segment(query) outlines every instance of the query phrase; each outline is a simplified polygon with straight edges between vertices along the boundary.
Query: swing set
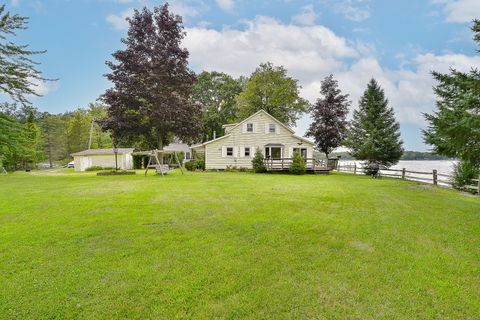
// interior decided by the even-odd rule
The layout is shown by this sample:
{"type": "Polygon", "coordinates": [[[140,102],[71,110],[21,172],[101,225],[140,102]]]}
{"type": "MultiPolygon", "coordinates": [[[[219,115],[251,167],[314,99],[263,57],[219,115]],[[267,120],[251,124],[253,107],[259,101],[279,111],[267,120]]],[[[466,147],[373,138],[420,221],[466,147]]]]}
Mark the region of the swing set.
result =
{"type": "Polygon", "coordinates": [[[176,167],[180,168],[182,175],[184,174],[183,168],[176,151],[153,150],[148,153],[149,158],[148,163],[145,169],[145,177],[150,169],[155,169],[157,174],[161,174],[162,176],[166,174],[172,170],[172,168],[176,167]],[[168,161],[165,165],[163,161],[165,156],[169,156],[168,161]],[[171,162],[175,157],[176,164],[171,162]]]}

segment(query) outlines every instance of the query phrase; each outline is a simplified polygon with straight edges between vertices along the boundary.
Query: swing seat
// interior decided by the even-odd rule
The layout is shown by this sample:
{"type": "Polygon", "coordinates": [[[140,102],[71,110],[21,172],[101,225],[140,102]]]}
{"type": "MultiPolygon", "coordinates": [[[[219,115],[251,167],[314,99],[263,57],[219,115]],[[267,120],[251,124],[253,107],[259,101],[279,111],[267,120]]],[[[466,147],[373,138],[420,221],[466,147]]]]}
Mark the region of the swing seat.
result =
{"type": "Polygon", "coordinates": [[[156,172],[157,174],[161,174],[163,171],[163,174],[165,174],[169,172],[170,171],[171,171],[170,167],[167,165],[157,165],[155,166],[156,172]]]}

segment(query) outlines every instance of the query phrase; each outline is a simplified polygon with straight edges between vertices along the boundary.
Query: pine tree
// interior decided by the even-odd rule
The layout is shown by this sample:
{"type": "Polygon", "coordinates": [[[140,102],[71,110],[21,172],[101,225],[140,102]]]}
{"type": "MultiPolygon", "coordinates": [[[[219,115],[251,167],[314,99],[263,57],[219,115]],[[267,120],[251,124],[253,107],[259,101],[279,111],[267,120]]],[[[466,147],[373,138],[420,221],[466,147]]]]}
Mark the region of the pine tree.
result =
{"type": "Polygon", "coordinates": [[[117,62],[107,62],[107,66],[113,71],[105,76],[114,84],[113,88],[107,90],[102,97],[103,102],[108,105],[108,115],[103,124],[104,130],[111,130],[114,140],[143,137],[151,147],[161,149],[175,136],[185,142],[190,142],[198,138],[201,127],[201,105],[191,102],[190,98],[196,78],[194,73],[188,67],[188,50],[181,48],[181,43],[185,35],[181,17],[170,13],[167,4],[154,8],[153,12],[145,7],[142,11],[135,10],[132,18],[128,18],[129,26],[127,37],[121,40],[126,45],[126,49],[117,51],[112,55],[117,62]]]}
{"type": "MultiPolygon", "coordinates": [[[[431,114],[424,114],[429,126],[424,132],[425,142],[433,146],[433,151],[439,154],[460,159],[465,167],[470,166],[480,172],[480,73],[478,69],[473,69],[469,72],[465,73],[452,69],[449,74],[444,74],[437,72],[432,72],[434,78],[438,83],[434,90],[438,98],[436,102],[437,110],[431,114]]],[[[480,45],[480,20],[474,20],[472,28],[474,35],[474,40],[480,45]]]]}
{"type": "Polygon", "coordinates": [[[306,165],[305,160],[301,155],[300,153],[296,152],[295,152],[293,156],[292,163],[290,167],[289,168],[289,173],[299,175],[307,173],[306,172],[306,165]]]}
{"type": "Polygon", "coordinates": [[[31,59],[32,56],[44,53],[46,51],[33,51],[28,49],[28,45],[18,45],[12,42],[9,38],[17,35],[17,30],[22,30],[27,28],[28,18],[17,15],[13,15],[5,11],[5,5],[0,5],[0,93],[6,94],[12,99],[23,104],[28,104],[27,95],[39,95],[35,89],[37,82],[47,80],[42,77],[41,72],[36,69],[37,63],[31,59]]]}
{"type": "Polygon", "coordinates": [[[400,138],[400,126],[395,117],[393,108],[389,107],[383,90],[378,84],[375,79],[372,78],[359,102],[359,109],[354,111],[353,118],[345,145],[351,149],[351,155],[357,159],[362,160],[367,160],[368,163],[375,162],[388,167],[397,163],[403,153],[403,143],[400,138]]]}
{"type": "Polygon", "coordinates": [[[253,159],[252,160],[252,166],[255,172],[258,173],[262,173],[266,172],[266,168],[264,162],[264,157],[260,148],[257,148],[253,159]]]}
{"type": "Polygon", "coordinates": [[[346,136],[348,123],[346,117],[348,113],[348,109],[351,103],[348,99],[348,95],[342,95],[341,91],[338,87],[338,82],[334,80],[333,75],[329,75],[321,82],[321,93],[324,97],[318,99],[315,104],[310,107],[310,111],[314,122],[309,127],[306,135],[314,138],[317,148],[325,154],[327,159],[329,155],[333,150],[341,145],[346,136]]]}

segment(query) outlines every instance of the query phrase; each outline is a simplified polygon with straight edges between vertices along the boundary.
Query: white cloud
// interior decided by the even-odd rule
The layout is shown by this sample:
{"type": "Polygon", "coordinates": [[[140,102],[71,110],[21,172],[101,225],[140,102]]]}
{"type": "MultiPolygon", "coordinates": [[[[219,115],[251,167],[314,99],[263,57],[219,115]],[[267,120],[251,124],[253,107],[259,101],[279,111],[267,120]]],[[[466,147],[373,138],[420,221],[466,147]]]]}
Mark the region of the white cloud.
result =
{"type": "MultiPolygon", "coordinates": [[[[375,48],[368,44],[351,41],[337,35],[329,29],[321,25],[307,26],[300,26],[282,23],[277,20],[266,17],[259,17],[246,23],[245,28],[216,30],[203,27],[187,28],[187,36],[183,43],[190,51],[190,62],[196,71],[209,70],[223,71],[234,76],[248,75],[262,62],[270,61],[277,65],[282,65],[286,67],[290,75],[297,79],[303,87],[301,91],[303,96],[313,102],[318,98],[321,80],[329,74],[333,73],[343,91],[349,93],[355,107],[368,82],[372,77],[376,78],[384,90],[400,121],[421,126],[425,124],[422,113],[434,110],[435,98],[432,88],[434,81],[430,73],[433,70],[444,72],[451,66],[463,71],[469,70],[471,66],[480,65],[480,57],[453,54],[435,55],[431,53],[418,54],[411,59],[401,55],[398,59],[409,60],[402,67],[393,69],[383,67],[377,58],[375,48]]],[[[298,122],[297,132],[302,135],[309,122],[308,118],[304,118],[298,122]]]]}
{"type": "Polygon", "coordinates": [[[10,2],[12,6],[16,6],[15,7],[20,5],[20,0],[11,0],[10,2]]]}
{"type": "Polygon", "coordinates": [[[471,22],[474,19],[480,17],[480,0],[432,0],[432,3],[436,4],[440,4],[444,6],[443,11],[446,16],[446,21],[450,22],[459,23],[471,22]]]}
{"type": "Polygon", "coordinates": [[[109,14],[106,18],[107,22],[108,22],[112,25],[114,29],[119,30],[127,30],[129,25],[126,19],[132,15],[134,11],[133,7],[125,10],[119,14],[109,14]]]}
{"type": "MultiPolygon", "coordinates": [[[[175,1],[170,1],[169,3],[170,7],[169,8],[170,12],[180,15],[184,18],[193,17],[199,15],[200,8],[204,8],[205,4],[201,1],[196,2],[196,5],[189,5],[182,1],[177,0],[175,1]]],[[[129,8],[117,14],[110,13],[106,17],[106,21],[112,25],[114,29],[119,30],[127,30],[129,25],[125,19],[133,15],[134,10],[133,8],[129,8]]],[[[142,0],[115,0],[116,2],[127,3],[131,3],[135,2],[141,3],[148,6],[148,3],[142,0]]]]}
{"type": "Polygon", "coordinates": [[[222,9],[226,11],[231,12],[233,9],[235,5],[235,1],[233,0],[216,0],[217,5],[222,9]]]}
{"type": "Polygon", "coordinates": [[[335,11],[340,14],[341,14],[346,18],[353,21],[359,22],[368,19],[371,15],[370,8],[368,4],[369,0],[344,0],[342,1],[338,1],[335,6],[335,11]]]}
{"type": "Polygon", "coordinates": [[[298,24],[303,25],[314,25],[317,18],[317,15],[313,7],[313,5],[308,5],[301,8],[299,13],[292,18],[292,21],[298,24]]]}

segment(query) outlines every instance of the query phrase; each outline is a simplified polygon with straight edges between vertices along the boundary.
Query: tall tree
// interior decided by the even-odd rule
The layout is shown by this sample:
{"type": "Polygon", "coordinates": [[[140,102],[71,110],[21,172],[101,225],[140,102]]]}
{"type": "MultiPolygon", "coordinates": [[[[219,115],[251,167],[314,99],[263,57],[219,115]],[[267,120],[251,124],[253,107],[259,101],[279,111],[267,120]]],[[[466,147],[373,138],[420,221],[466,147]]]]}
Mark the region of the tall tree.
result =
{"type": "Polygon", "coordinates": [[[103,124],[104,130],[111,130],[113,136],[116,140],[134,137],[143,136],[151,146],[160,149],[174,136],[186,142],[197,139],[201,128],[201,106],[191,102],[190,98],[196,78],[194,73],[188,69],[188,51],[181,47],[181,42],[185,35],[181,17],[170,13],[167,4],[154,8],[153,12],[146,8],[141,11],[135,10],[133,16],[127,19],[129,23],[129,30],[126,38],[122,39],[122,43],[126,45],[126,49],[117,51],[112,55],[117,62],[107,62],[107,66],[113,71],[105,76],[113,83],[114,87],[106,91],[102,97],[102,101],[108,105],[108,115],[103,124]]]}
{"type": "MultiPolygon", "coordinates": [[[[436,102],[437,110],[433,113],[424,115],[429,125],[427,130],[423,131],[425,142],[433,146],[433,151],[446,156],[458,158],[463,162],[465,162],[464,166],[471,166],[478,171],[480,171],[480,73],[478,69],[473,69],[466,73],[451,69],[450,74],[444,74],[434,71],[432,73],[434,78],[437,82],[434,91],[438,98],[436,102]]],[[[475,20],[471,29],[474,33],[474,40],[480,45],[480,20],[475,20]]]]}
{"type": "Polygon", "coordinates": [[[68,152],[69,154],[77,152],[84,150],[88,148],[89,135],[91,124],[91,119],[88,115],[87,111],[83,109],[79,109],[74,112],[69,121],[69,125],[67,133],[68,152]]]}
{"type": "Polygon", "coordinates": [[[193,101],[201,104],[203,109],[203,121],[202,140],[207,140],[212,138],[215,134],[221,136],[223,132],[223,125],[229,123],[233,123],[237,118],[236,98],[242,90],[241,84],[230,76],[224,73],[214,71],[210,72],[204,71],[198,75],[196,83],[193,90],[193,101]]]}
{"type": "Polygon", "coordinates": [[[320,93],[324,97],[317,99],[315,104],[310,107],[310,111],[313,118],[313,121],[309,127],[306,135],[315,139],[316,147],[325,154],[327,159],[329,155],[333,150],[341,145],[347,134],[347,129],[348,123],[346,119],[349,110],[348,109],[351,103],[348,99],[348,94],[343,95],[338,87],[338,83],[333,77],[333,75],[329,75],[322,81],[320,93]]]}
{"type": "Polygon", "coordinates": [[[300,87],[297,80],[287,76],[287,71],[283,66],[275,67],[271,62],[263,63],[255,70],[246,84],[244,90],[238,97],[239,119],[245,118],[262,109],[266,111],[273,116],[282,122],[288,125],[294,125],[302,113],[306,111],[309,103],[299,95],[300,87]]]}
{"type": "Polygon", "coordinates": [[[42,155],[40,130],[36,124],[36,120],[32,111],[30,113],[23,127],[24,144],[21,156],[23,160],[23,166],[26,168],[30,168],[34,166],[38,161],[42,159],[42,155]]]}
{"type": "Polygon", "coordinates": [[[345,145],[351,149],[351,153],[356,159],[363,160],[370,162],[376,162],[382,165],[389,166],[396,164],[403,153],[403,143],[400,138],[400,124],[396,121],[393,108],[388,106],[388,101],[385,97],[384,91],[378,84],[375,79],[372,78],[359,102],[359,109],[354,111],[353,118],[347,139],[345,145]]]}
{"type": "Polygon", "coordinates": [[[12,99],[23,104],[28,104],[27,95],[38,95],[35,89],[39,81],[44,81],[41,72],[36,69],[38,63],[32,60],[31,57],[38,54],[44,53],[46,51],[32,51],[28,49],[28,45],[18,45],[9,40],[10,37],[16,36],[18,30],[22,30],[27,28],[28,18],[17,15],[12,15],[5,10],[5,5],[0,5],[0,92],[8,95],[12,99]]]}

